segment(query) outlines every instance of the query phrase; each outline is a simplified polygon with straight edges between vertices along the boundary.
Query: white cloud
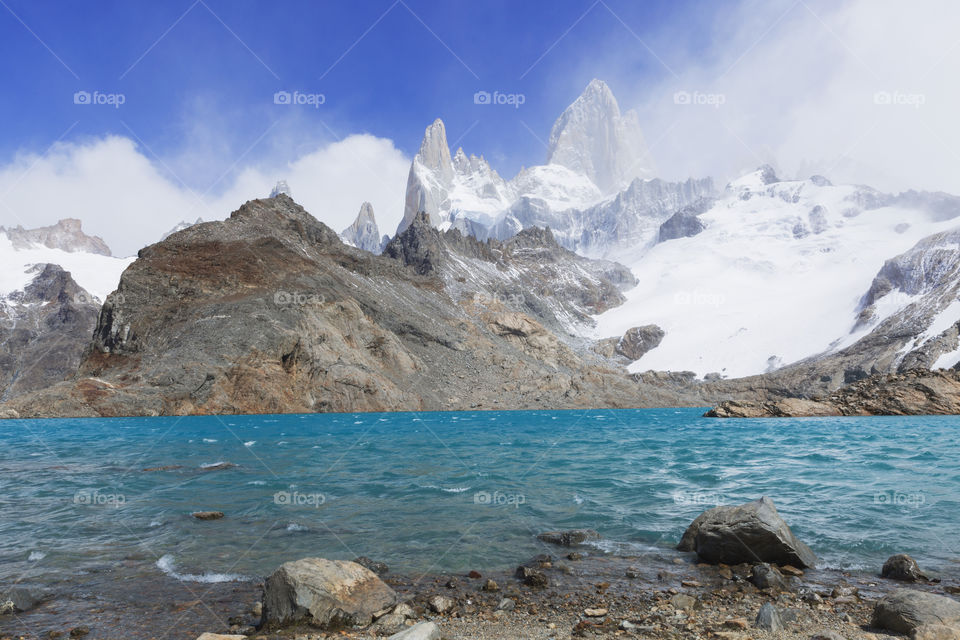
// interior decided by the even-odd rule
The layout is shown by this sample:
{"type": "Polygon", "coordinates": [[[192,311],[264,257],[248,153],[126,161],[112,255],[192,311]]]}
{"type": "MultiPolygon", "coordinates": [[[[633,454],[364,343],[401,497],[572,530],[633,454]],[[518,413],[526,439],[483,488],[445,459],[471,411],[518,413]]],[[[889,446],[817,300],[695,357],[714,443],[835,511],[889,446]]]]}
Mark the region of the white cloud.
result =
{"type": "Polygon", "coordinates": [[[128,255],[153,242],[180,221],[223,219],[247,200],[266,196],[278,179],[287,179],[295,199],[320,220],[339,232],[353,221],[363,201],[371,201],[382,231],[393,234],[402,216],[403,196],[410,160],[388,140],[368,135],[354,135],[308,152],[289,162],[268,166],[240,166],[208,194],[174,175],[165,164],[152,161],[132,140],[116,136],[55,145],[47,154],[21,153],[0,170],[0,225],[33,227],[51,224],[67,216],[82,219],[86,232],[102,236],[117,255],[128,255]]]}
{"type": "Polygon", "coordinates": [[[960,4],[949,0],[921,0],[908,4],[871,0],[852,0],[844,3],[788,0],[775,3],[747,0],[727,13],[712,35],[713,46],[679,63],[670,61],[677,75],[643,92],[646,101],[640,108],[648,140],[656,143],[652,153],[668,178],[714,175],[722,180],[768,161],[789,177],[823,173],[838,182],[863,182],[890,191],[911,188],[960,192],[960,174],[955,169],[960,158],[960,121],[956,116],[960,102],[960,45],[955,27],[960,20],[960,4]],[[679,105],[673,100],[678,91],[682,97],[679,105]]]}

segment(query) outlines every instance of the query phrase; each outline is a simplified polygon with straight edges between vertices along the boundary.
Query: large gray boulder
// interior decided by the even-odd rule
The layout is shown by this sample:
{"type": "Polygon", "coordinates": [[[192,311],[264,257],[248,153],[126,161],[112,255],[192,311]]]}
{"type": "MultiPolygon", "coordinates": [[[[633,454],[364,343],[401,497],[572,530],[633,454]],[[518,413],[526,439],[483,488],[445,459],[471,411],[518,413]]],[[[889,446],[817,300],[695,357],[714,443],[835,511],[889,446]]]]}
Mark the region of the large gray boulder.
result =
{"type": "Polygon", "coordinates": [[[617,344],[615,349],[617,353],[633,361],[637,360],[660,344],[665,335],[665,331],[655,324],[629,328],[617,344]]]}
{"type": "Polygon", "coordinates": [[[798,540],[778,513],[774,504],[769,498],[763,498],[740,506],[722,506],[711,509],[698,516],[685,532],[677,548],[681,551],[695,551],[704,562],[732,564],[765,562],[804,568],[816,566],[817,558],[807,545],[798,540]]]}
{"type": "Polygon", "coordinates": [[[328,560],[319,558],[307,558],[283,564],[266,580],[261,622],[269,628],[277,628],[293,624],[307,624],[326,629],[370,624],[375,614],[391,608],[397,601],[396,593],[369,570],[353,562],[328,560]]]}
{"type": "Polygon", "coordinates": [[[881,576],[885,578],[896,580],[912,582],[930,580],[919,567],[915,560],[906,554],[897,554],[889,558],[882,567],[881,576]]]}
{"type": "Polygon", "coordinates": [[[956,626],[960,625],[960,602],[951,598],[931,593],[907,589],[899,589],[887,595],[877,602],[873,614],[872,625],[882,629],[906,634],[923,625],[933,625],[956,626]]]}

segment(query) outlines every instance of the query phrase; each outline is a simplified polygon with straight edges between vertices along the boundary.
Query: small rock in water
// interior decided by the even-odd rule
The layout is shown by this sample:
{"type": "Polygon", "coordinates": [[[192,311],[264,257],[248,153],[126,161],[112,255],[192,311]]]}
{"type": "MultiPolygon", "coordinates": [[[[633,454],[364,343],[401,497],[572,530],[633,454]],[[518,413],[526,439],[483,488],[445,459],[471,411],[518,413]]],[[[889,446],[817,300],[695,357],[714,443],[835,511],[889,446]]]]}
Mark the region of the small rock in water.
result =
{"type": "Polygon", "coordinates": [[[573,530],[545,532],[538,535],[537,538],[542,541],[560,546],[571,546],[584,543],[589,540],[596,540],[600,539],[600,535],[596,531],[589,529],[577,529],[573,530]]]}
{"type": "Polygon", "coordinates": [[[88,627],[84,626],[78,626],[73,628],[69,632],[69,636],[72,638],[79,638],[88,635],[90,631],[88,627]]]}
{"type": "Polygon", "coordinates": [[[571,552],[566,556],[568,560],[573,561],[580,561],[584,557],[583,554],[576,552],[571,552]]]}
{"type": "Polygon", "coordinates": [[[434,622],[422,622],[396,634],[389,637],[388,640],[441,640],[441,636],[439,628],[434,622]]]}
{"type": "Polygon", "coordinates": [[[515,606],[515,601],[509,598],[503,598],[499,603],[496,610],[505,611],[510,611],[514,610],[515,606]]]}
{"type": "Polygon", "coordinates": [[[215,520],[220,519],[224,517],[224,513],[220,511],[199,511],[191,513],[193,517],[200,520],[215,520]]]}
{"type": "Polygon", "coordinates": [[[523,566],[519,566],[515,573],[516,577],[522,580],[527,586],[536,587],[548,587],[549,581],[546,575],[529,567],[523,566]]]}
{"type": "Polygon", "coordinates": [[[757,628],[768,630],[774,632],[778,632],[783,630],[783,624],[776,608],[770,603],[766,603],[761,607],[754,624],[757,628]]]}
{"type": "Polygon", "coordinates": [[[480,573],[474,570],[471,570],[468,575],[469,578],[474,579],[479,579],[483,576],[480,573]]]}
{"type": "Polygon", "coordinates": [[[640,570],[635,567],[628,567],[625,572],[625,576],[630,579],[637,579],[641,577],[640,570]]]}
{"type": "Polygon", "coordinates": [[[885,578],[903,581],[926,581],[930,579],[923,574],[915,560],[908,555],[904,554],[897,554],[889,558],[882,567],[881,576],[885,578]]]}
{"type": "Polygon", "coordinates": [[[439,614],[447,612],[454,606],[454,601],[450,598],[445,596],[437,595],[429,599],[428,604],[431,610],[439,614]]]}
{"type": "Polygon", "coordinates": [[[262,602],[257,601],[259,602],[255,602],[251,608],[251,614],[255,617],[260,618],[262,615],[262,602]]]}
{"type": "Polygon", "coordinates": [[[382,575],[389,572],[388,566],[384,563],[375,561],[368,557],[364,556],[361,556],[353,560],[353,562],[368,569],[369,570],[378,575],[382,575]]]}

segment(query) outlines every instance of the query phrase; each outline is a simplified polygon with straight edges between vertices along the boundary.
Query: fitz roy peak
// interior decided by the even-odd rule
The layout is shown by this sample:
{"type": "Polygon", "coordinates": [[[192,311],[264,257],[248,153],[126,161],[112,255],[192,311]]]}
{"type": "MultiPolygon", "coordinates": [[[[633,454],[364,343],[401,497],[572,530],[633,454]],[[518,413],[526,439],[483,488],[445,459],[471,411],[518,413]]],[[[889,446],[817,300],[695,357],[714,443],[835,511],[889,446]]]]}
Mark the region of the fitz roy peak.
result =
{"type": "Polygon", "coordinates": [[[397,232],[405,230],[420,212],[426,213],[432,225],[441,230],[455,229],[479,239],[505,240],[529,227],[550,227],[559,245],[586,255],[601,257],[630,250],[654,240],[659,226],[682,207],[696,207],[714,194],[710,179],[673,183],[653,178],[653,162],[642,137],[636,112],[622,113],[608,85],[595,79],[562,114],[553,126],[547,164],[523,169],[509,181],[501,177],[482,156],[468,155],[460,148],[451,158],[444,123],[437,118],[427,129],[409,172],[403,218],[397,232]]]}
{"type": "Polygon", "coordinates": [[[547,163],[561,165],[588,177],[606,194],[620,191],[636,178],[653,178],[655,173],[653,160],[646,146],[637,113],[631,110],[621,115],[618,103],[608,85],[601,80],[593,79],[580,97],[564,111],[554,125],[550,135],[547,163]]]}

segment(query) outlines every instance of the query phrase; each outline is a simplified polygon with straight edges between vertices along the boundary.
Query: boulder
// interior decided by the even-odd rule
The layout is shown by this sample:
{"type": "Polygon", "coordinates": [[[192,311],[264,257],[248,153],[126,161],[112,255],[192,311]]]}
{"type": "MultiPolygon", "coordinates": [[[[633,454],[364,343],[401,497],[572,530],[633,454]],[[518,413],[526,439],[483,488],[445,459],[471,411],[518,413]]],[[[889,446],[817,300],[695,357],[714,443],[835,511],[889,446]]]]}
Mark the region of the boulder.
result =
{"type": "Polygon", "coordinates": [[[775,606],[768,602],[763,605],[759,611],[755,621],[754,626],[760,629],[764,629],[776,633],[783,630],[783,623],[779,613],[775,606]]]}
{"type": "Polygon", "coordinates": [[[907,589],[899,589],[887,595],[877,602],[873,611],[872,625],[879,628],[901,633],[910,633],[915,629],[924,625],[936,625],[955,626],[960,625],[960,602],[948,597],[925,592],[907,589]]]}
{"type": "Polygon", "coordinates": [[[803,568],[812,567],[816,564],[817,558],[807,545],[798,540],[778,513],[774,504],[769,498],[763,498],[740,506],[722,506],[711,509],[698,516],[685,532],[677,548],[681,551],[695,551],[703,561],[714,564],[722,563],[731,565],[743,563],[758,563],[766,562],[803,568]]]}
{"type": "Polygon", "coordinates": [[[628,329],[618,342],[615,348],[616,353],[625,357],[632,361],[636,361],[651,350],[658,347],[665,335],[665,331],[658,326],[652,324],[628,329]]]}
{"type": "Polygon", "coordinates": [[[191,513],[193,517],[200,520],[215,520],[224,518],[224,513],[220,511],[198,511],[191,513]]]}
{"type": "Polygon", "coordinates": [[[600,536],[597,532],[591,529],[574,529],[576,530],[558,531],[540,533],[537,537],[541,541],[560,546],[571,546],[581,544],[590,540],[599,540],[600,536]]]}
{"type": "Polygon", "coordinates": [[[303,623],[322,628],[331,628],[370,624],[374,614],[393,607],[397,602],[397,595],[371,571],[353,562],[335,561],[318,558],[307,558],[282,564],[265,582],[262,623],[271,628],[303,623]]]}
{"type": "Polygon", "coordinates": [[[929,624],[924,624],[914,629],[911,636],[912,640],[960,640],[960,629],[943,625],[929,624]]]}
{"type": "Polygon", "coordinates": [[[422,622],[394,635],[390,636],[387,640],[441,640],[441,636],[439,628],[434,622],[422,622]]]}
{"type": "Polygon", "coordinates": [[[787,586],[785,581],[781,574],[769,564],[763,563],[753,566],[749,580],[755,586],[759,589],[778,589],[785,590],[787,586]]]}
{"type": "Polygon", "coordinates": [[[441,614],[446,612],[453,608],[455,604],[454,600],[446,596],[436,595],[429,599],[428,604],[431,610],[436,613],[441,614]]]}
{"type": "Polygon", "coordinates": [[[378,575],[382,575],[390,572],[387,564],[373,560],[366,556],[361,556],[354,559],[353,562],[366,568],[378,575]]]}
{"type": "Polygon", "coordinates": [[[915,560],[908,555],[904,554],[897,554],[889,558],[882,567],[881,576],[890,579],[913,582],[918,581],[926,581],[930,579],[923,574],[915,560]]]}

